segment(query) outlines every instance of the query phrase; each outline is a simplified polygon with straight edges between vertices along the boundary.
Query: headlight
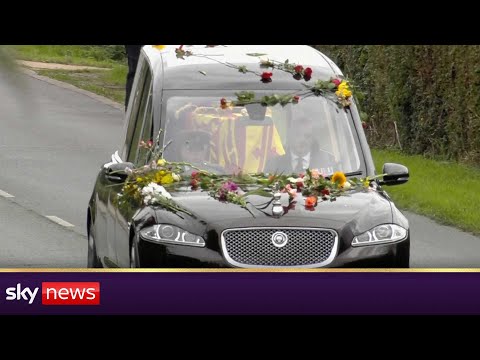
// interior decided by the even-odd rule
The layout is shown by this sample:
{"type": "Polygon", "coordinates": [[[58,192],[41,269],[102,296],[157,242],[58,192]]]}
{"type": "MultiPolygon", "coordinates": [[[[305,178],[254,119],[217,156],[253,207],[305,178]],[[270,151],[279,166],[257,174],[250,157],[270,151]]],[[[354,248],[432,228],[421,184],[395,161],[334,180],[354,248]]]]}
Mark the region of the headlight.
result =
{"type": "Polygon", "coordinates": [[[384,224],[376,227],[355,237],[352,242],[352,246],[358,246],[373,245],[377,244],[394,242],[405,239],[407,235],[407,230],[397,225],[393,224],[384,224]]]}
{"type": "Polygon", "coordinates": [[[164,224],[160,224],[140,230],[140,235],[143,239],[154,242],[163,243],[170,243],[174,244],[201,247],[205,247],[205,240],[201,237],[197,235],[192,234],[182,229],[175,226],[164,224]]]}

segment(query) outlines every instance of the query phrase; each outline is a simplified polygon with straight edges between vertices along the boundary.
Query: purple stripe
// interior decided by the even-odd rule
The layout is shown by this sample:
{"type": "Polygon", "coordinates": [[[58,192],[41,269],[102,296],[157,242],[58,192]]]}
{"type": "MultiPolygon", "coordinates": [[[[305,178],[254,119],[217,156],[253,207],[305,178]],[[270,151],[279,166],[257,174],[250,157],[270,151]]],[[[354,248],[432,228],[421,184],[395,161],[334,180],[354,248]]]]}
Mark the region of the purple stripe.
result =
{"type": "Polygon", "coordinates": [[[379,272],[371,273],[352,272],[262,273],[233,272],[214,273],[0,273],[0,314],[232,314],[480,314],[480,273],[420,273],[416,272],[390,273],[379,272]],[[41,282],[100,282],[101,306],[43,306],[41,302],[41,282]],[[25,301],[6,301],[6,288],[15,287],[18,282],[24,287],[40,287],[39,293],[31,306],[25,301]]]}

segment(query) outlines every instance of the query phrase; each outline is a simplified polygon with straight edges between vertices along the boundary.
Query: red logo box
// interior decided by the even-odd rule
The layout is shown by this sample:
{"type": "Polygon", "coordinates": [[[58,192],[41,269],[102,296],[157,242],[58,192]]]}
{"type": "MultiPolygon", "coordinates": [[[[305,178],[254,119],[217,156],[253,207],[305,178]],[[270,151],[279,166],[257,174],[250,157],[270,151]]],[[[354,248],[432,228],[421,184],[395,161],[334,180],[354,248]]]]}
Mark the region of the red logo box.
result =
{"type": "Polygon", "coordinates": [[[42,305],[100,305],[100,282],[42,282],[42,305]]]}

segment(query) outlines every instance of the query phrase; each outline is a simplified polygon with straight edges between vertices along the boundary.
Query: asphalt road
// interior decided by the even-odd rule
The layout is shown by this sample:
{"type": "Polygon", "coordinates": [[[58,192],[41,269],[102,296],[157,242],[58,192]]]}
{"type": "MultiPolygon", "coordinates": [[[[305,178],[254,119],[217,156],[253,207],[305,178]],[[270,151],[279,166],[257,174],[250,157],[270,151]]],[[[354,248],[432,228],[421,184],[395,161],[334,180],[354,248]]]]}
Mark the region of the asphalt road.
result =
{"type": "MultiPolygon", "coordinates": [[[[7,74],[0,71],[0,267],[80,268],[86,266],[87,243],[86,238],[86,210],[97,172],[102,164],[109,161],[111,154],[120,147],[124,123],[122,111],[78,92],[56,86],[23,74],[7,74]],[[48,216],[59,218],[63,225],[53,222],[48,216]]],[[[418,268],[480,268],[480,238],[436,223],[422,216],[405,213],[410,222],[412,236],[411,257],[411,266],[418,268]]]]}
{"type": "Polygon", "coordinates": [[[7,74],[0,71],[0,267],[85,267],[87,250],[86,231],[86,210],[96,176],[102,164],[109,161],[113,151],[119,148],[123,131],[123,112],[84,95],[22,74],[7,74]],[[47,216],[54,216],[74,226],[65,227],[50,220],[47,216]]]}

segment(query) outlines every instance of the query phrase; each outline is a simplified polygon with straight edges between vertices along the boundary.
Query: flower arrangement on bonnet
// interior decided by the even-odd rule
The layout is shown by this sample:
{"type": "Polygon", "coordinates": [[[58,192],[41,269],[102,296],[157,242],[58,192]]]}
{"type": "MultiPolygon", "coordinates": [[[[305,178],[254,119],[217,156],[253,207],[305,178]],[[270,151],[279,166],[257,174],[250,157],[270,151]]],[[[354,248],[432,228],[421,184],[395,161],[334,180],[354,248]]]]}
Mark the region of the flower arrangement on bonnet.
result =
{"type": "Polygon", "coordinates": [[[192,191],[206,191],[213,198],[221,202],[236,204],[248,210],[249,196],[256,195],[267,198],[266,204],[278,205],[279,196],[286,193],[290,202],[284,211],[293,210],[298,203],[298,198],[305,196],[305,209],[314,210],[318,203],[324,201],[333,201],[351,191],[369,191],[371,181],[380,176],[361,179],[354,178],[348,179],[343,172],[335,172],[331,177],[321,173],[316,169],[306,169],[305,174],[247,174],[219,175],[203,170],[185,162],[171,162],[161,158],[165,147],[161,148],[158,143],[159,135],[156,143],[150,142],[141,142],[140,146],[148,150],[151,161],[145,166],[134,169],[128,169],[128,177],[117,199],[119,206],[125,205],[137,207],[141,205],[158,205],[172,211],[190,213],[175,202],[168,190],[173,187],[183,186],[188,188],[192,191]],[[195,169],[189,176],[183,175],[186,166],[195,169]]]}

